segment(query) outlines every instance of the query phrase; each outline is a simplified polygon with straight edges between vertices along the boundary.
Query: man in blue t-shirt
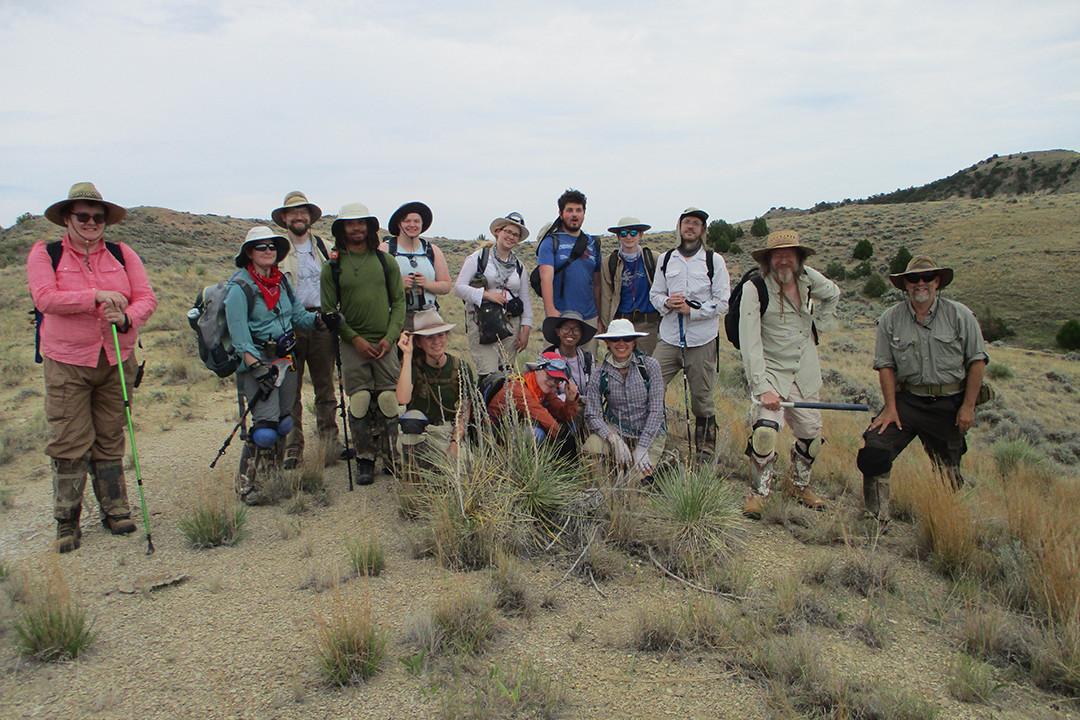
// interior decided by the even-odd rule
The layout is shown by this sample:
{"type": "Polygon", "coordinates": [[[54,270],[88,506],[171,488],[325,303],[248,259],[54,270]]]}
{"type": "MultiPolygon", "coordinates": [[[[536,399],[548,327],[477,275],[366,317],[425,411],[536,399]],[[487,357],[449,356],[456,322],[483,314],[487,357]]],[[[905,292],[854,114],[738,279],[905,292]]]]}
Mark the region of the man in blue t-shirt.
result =
{"type": "MultiPolygon", "coordinates": [[[[599,241],[582,230],[587,198],[579,190],[569,189],[558,198],[559,219],[539,241],[537,253],[545,317],[557,317],[564,311],[578,312],[589,325],[603,330],[603,326],[598,324],[600,289],[599,277],[601,264],[599,241]]],[[[595,341],[591,341],[587,350],[594,351],[595,341]]]]}
{"type": "Polygon", "coordinates": [[[637,348],[647,355],[651,355],[657,342],[660,315],[651,302],[650,290],[656,266],[655,256],[649,248],[642,245],[644,234],[651,227],[634,217],[627,216],[620,219],[618,224],[607,229],[616,237],[619,246],[610,252],[602,262],[601,283],[600,325],[608,326],[615,319],[629,319],[637,330],[648,334],[638,338],[637,348]]]}

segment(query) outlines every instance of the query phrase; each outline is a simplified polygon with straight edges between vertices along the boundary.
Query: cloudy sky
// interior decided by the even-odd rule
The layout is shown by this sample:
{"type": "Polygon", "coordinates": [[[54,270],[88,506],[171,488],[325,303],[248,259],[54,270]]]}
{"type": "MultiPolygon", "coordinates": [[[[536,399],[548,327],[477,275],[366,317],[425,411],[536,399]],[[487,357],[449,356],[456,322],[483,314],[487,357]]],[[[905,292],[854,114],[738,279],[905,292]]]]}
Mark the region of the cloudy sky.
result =
{"type": "Polygon", "coordinates": [[[680,209],[693,204],[730,221],[751,218],[773,206],[799,206],[896,189],[942,177],[995,153],[1056,148],[1080,149],[1080,2],[1057,2],[712,2],[623,0],[619,2],[416,2],[144,0],[135,1],[0,0],[0,225],[10,225],[21,212],[40,213],[78,180],[93,179],[108,198],[127,206],[154,205],[195,212],[265,217],[290,189],[302,189],[328,213],[348,201],[365,201],[384,221],[401,202],[421,198],[435,209],[433,234],[472,239],[496,216],[518,209],[533,229],[556,215],[555,200],[565,187],[580,187],[589,197],[586,229],[602,230],[623,215],[636,215],[659,229],[670,228],[680,209]]]}

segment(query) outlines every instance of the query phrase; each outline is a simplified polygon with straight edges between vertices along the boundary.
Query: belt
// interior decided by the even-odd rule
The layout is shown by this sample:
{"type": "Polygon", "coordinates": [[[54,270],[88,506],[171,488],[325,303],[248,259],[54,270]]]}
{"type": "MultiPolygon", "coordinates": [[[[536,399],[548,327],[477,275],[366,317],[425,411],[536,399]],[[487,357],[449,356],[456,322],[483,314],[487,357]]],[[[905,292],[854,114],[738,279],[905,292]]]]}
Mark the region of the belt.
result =
{"type": "Polygon", "coordinates": [[[921,397],[928,397],[932,398],[956,395],[964,390],[964,384],[959,382],[946,384],[932,385],[903,384],[900,389],[904,392],[921,397]]]}
{"type": "Polygon", "coordinates": [[[617,312],[614,316],[615,319],[628,319],[633,323],[645,321],[650,322],[659,319],[659,312],[645,312],[638,310],[636,310],[629,313],[623,313],[617,312]]]}
{"type": "Polygon", "coordinates": [[[305,309],[310,312],[320,312],[322,307],[318,306],[314,306],[312,307],[306,307],[305,309]]]}

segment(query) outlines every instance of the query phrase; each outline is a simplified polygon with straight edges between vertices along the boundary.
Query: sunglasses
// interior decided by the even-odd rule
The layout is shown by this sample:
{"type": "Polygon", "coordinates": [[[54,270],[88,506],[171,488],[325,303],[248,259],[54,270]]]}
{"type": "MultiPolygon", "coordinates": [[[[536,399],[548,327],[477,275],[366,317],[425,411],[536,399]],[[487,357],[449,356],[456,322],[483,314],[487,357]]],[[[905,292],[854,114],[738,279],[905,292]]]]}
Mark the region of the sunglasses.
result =
{"type": "Polygon", "coordinates": [[[99,225],[103,224],[106,218],[105,213],[100,213],[74,212],[70,214],[75,217],[79,223],[86,224],[92,221],[95,224],[99,225]]]}
{"type": "Polygon", "coordinates": [[[637,337],[620,337],[616,338],[611,338],[607,339],[607,342],[612,343],[631,343],[637,340],[637,337]]]}
{"type": "Polygon", "coordinates": [[[263,243],[258,243],[251,246],[253,250],[258,251],[270,251],[272,250],[276,252],[276,246],[274,243],[270,243],[262,242],[263,243]]]}
{"type": "Polygon", "coordinates": [[[568,365],[564,359],[550,359],[548,360],[544,360],[537,364],[536,368],[539,370],[547,370],[549,369],[566,373],[568,369],[568,365]]]}
{"type": "Polygon", "coordinates": [[[623,229],[618,231],[618,237],[622,238],[631,237],[631,238],[638,237],[640,233],[638,229],[623,229]]]}
{"type": "Polygon", "coordinates": [[[935,272],[924,272],[922,273],[914,273],[905,275],[904,278],[907,283],[916,284],[920,281],[929,284],[939,275],[935,272]]]}

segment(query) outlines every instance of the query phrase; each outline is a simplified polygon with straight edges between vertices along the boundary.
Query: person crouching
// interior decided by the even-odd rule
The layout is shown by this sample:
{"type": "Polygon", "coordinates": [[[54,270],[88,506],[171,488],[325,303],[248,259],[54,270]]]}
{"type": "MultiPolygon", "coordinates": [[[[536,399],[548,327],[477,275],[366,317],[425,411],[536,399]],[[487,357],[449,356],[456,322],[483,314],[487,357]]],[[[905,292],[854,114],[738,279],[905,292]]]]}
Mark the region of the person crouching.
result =
{"type": "Polygon", "coordinates": [[[577,443],[573,423],[577,412],[578,390],[576,384],[567,375],[568,368],[564,359],[554,352],[541,353],[536,363],[526,363],[527,370],[522,376],[510,376],[491,398],[488,405],[489,415],[497,422],[513,418],[516,411],[518,417],[528,419],[539,442],[556,443],[560,456],[573,457],[577,452],[577,443]],[[559,397],[562,389],[565,397],[559,397]]]}

